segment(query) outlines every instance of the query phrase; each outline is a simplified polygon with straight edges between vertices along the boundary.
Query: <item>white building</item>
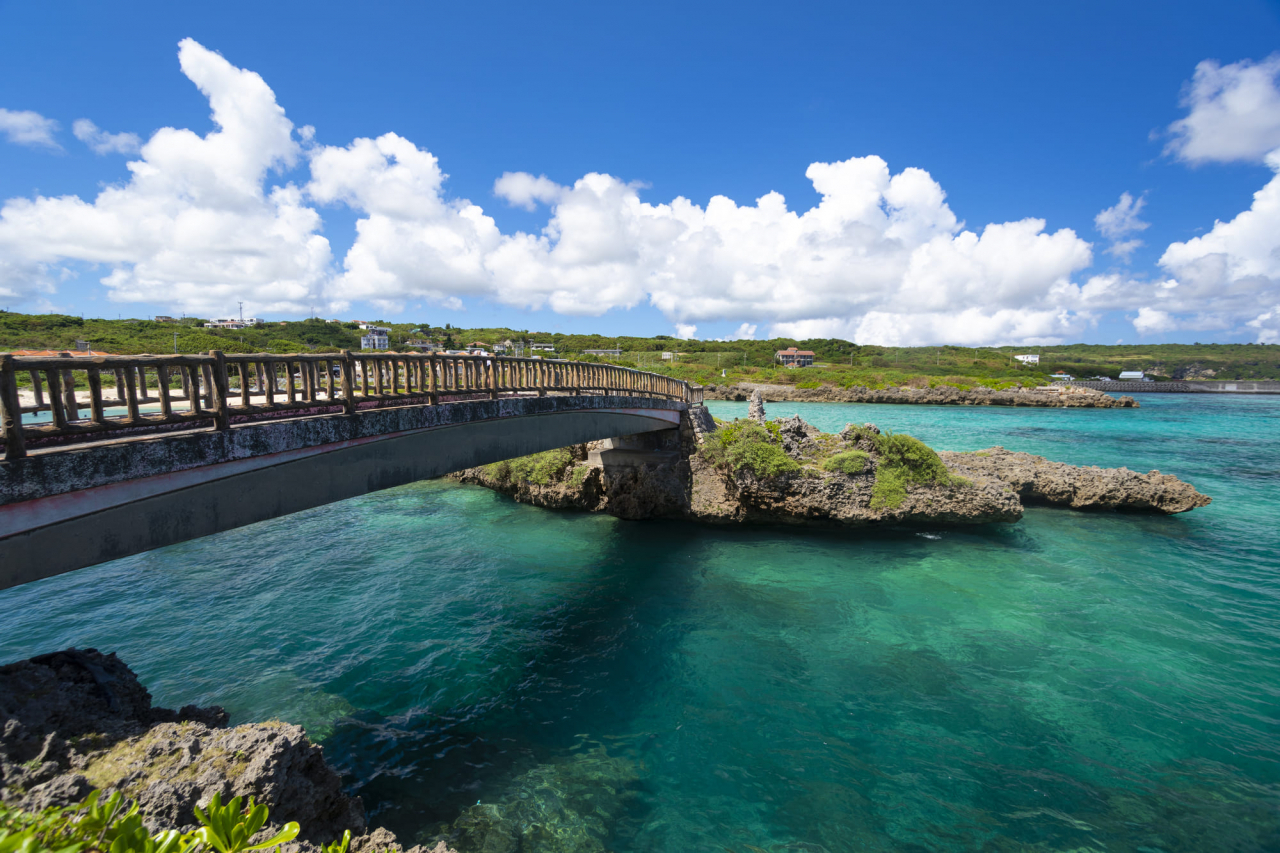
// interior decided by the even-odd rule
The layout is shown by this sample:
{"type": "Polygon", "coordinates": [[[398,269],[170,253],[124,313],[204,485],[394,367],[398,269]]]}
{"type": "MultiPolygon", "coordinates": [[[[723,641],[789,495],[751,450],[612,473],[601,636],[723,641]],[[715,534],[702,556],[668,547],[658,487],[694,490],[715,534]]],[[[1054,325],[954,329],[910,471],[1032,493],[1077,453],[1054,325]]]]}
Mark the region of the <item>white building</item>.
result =
{"type": "Polygon", "coordinates": [[[1121,371],[1118,378],[1122,381],[1147,381],[1143,371],[1121,371]]]}
{"type": "Polygon", "coordinates": [[[552,343],[532,343],[530,346],[531,350],[537,352],[555,352],[555,345],[552,343]]]}
{"type": "Polygon", "coordinates": [[[247,324],[235,319],[217,319],[205,323],[203,327],[210,328],[239,329],[244,329],[247,324]]]}
{"type": "Polygon", "coordinates": [[[365,335],[361,337],[361,346],[362,350],[385,350],[389,348],[389,338],[385,331],[380,329],[370,329],[365,335]]]}
{"type": "Polygon", "coordinates": [[[1014,358],[1018,361],[1024,364],[1038,364],[1040,359],[1039,354],[1024,354],[1020,355],[1015,355],[1014,358]]]}

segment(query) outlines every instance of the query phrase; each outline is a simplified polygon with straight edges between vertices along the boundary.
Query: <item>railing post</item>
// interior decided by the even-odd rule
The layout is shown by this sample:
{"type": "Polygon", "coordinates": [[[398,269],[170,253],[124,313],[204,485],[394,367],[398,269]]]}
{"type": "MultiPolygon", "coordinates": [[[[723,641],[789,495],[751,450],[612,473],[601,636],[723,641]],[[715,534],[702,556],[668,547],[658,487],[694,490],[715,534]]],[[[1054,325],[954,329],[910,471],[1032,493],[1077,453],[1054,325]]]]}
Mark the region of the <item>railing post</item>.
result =
{"type": "Polygon", "coordinates": [[[354,393],[354,376],[355,358],[349,350],[343,349],[341,353],[341,389],[344,413],[348,415],[354,414],[356,410],[356,403],[354,393]]]}
{"type": "MultiPolygon", "coordinates": [[[[69,421],[79,420],[79,406],[74,389],[75,381],[73,372],[69,369],[63,369],[61,372],[63,405],[69,421]]],[[[72,358],[70,352],[58,352],[59,357],[72,358]]]]}
{"type": "Polygon", "coordinates": [[[212,367],[212,388],[213,402],[212,406],[216,430],[225,431],[229,429],[229,385],[224,352],[213,350],[208,353],[214,360],[212,367]]]}
{"type": "Polygon", "coordinates": [[[12,354],[2,353],[0,357],[0,426],[5,442],[5,460],[9,461],[26,457],[25,441],[22,431],[21,412],[17,384],[16,372],[12,354]]]}

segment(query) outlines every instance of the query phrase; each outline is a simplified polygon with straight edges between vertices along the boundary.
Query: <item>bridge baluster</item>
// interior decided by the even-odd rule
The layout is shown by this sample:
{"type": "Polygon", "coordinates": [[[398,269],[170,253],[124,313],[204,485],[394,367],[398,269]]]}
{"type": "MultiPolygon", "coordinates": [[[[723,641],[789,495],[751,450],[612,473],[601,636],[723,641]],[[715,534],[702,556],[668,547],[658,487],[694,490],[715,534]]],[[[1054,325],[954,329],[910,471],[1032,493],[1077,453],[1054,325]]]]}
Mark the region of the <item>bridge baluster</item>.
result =
{"type": "Polygon", "coordinates": [[[2,353],[0,357],[0,430],[5,442],[5,460],[12,460],[26,457],[25,439],[22,427],[22,414],[18,390],[16,372],[12,354],[2,353]]]}
{"type": "Polygon", "coordinates": [[[49,388],[50,406],[51,417],[56,427],[60,429],[65,428],[66,421],[63,397],[61,391],[61,381],[57,370],[51,370],[46,371],[46,379],[49,388]]]}
{"type": "Polygon", "coordinates": [[[87,382],[89,386],[91,421],[98,425],[105,425],[105,416],[102,401],[102,394],[100,373],[98,369],[91,367],[86,372],[87,382]]]}
{"type": "MultiPolygon", "coordinates": [[[[157,368],[158,394],[161,406],[161,414],[166,419],[172,418],[172,407],[170,395],[170,377],[168,365],[161,364],[157,368]]],[[[96,397],[100,397],[101,393],[100,381],[96,378],[96,370],[90,378],[90,384],[96,397]]],[[[101,405],[100,398],[96,404],[100,411],[101,405]]],[[[95,421],[100,419],[95,413],[95,421]]]]}

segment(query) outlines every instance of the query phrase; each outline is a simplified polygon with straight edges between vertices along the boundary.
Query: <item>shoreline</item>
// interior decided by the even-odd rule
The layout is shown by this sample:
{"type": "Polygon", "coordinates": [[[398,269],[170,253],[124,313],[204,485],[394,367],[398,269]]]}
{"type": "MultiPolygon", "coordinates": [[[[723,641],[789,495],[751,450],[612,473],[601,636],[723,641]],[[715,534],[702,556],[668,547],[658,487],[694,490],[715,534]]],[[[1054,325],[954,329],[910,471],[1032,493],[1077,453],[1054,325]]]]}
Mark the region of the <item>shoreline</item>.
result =
{"type": "Polygon", "coordinates": [[[1066,387],[1049,390],[1025,389],[998,391],[983,388],[965,390],[947,386],[928,389],[896,388],[878,390],[859,386],[844,388],[826,385],[819,388],[803,389],[794,386],[751,383],[737,383],[732,385],[709,385],[704,387],[704,400],[746,402],[756,390],[761,393],[765,402],[815,402],[1024,407],[1067,408],[1139,408],[1140,404],[1130,396],[1113,397],[1099,391],[1066,387]]]}

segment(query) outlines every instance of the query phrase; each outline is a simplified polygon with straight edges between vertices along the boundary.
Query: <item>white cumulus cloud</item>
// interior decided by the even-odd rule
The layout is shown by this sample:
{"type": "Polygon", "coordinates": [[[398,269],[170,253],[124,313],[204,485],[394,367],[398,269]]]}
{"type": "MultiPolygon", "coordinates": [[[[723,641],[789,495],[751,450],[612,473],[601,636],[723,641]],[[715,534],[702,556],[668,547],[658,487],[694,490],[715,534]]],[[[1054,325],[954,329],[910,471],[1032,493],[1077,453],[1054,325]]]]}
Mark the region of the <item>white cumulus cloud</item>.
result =
{"type": "Polygon", "coordinates": [[[53,135],[59,127],[58,121],[47,118],[33,111],[12,111],[0,107],[0,130],[11,143],[32,147],[41,147],[61,151],[61,147],[53,135]]]}
{"type": "Polygon", "coordinates": [[[1259,341],[1276,340],[1280,333],[1276,306],[1280,306],[1280,152],[1273,152],[1266,161],[1276,174],[1254,197],[1251,207],[1228,222],[1217,221],[1208,233],[1184,242],[1174,242],[1166,250],[1158,263],[1176,279],[1173,286],[1165,287],[1155,308],[1194,314],[1199,326],[1226,325],[1239,318],[1247,319],[1246,325],[1257,329],[1259,341]]]}
{"type": "Polygon", "coordinates": [[[1168,127],[1173,136],[1166,150],[1181,160],[1194,164],[1209,162],[1259,161],[1269,152],[1280,146],[1280,53],[1258,63],[1246,60],[1223,66],[1210,59],[1197,64],[1193,79],[1184,90],[1183,105],[1189,108],[1189,114],[1168,127]]]}
{"type": "Polygon", "coordinates": [[[502,234],[479,208],[467,201],[445,202],[436,158],[398,137],[386,136],[313,155],[311,195],[322,202],[344,200],[368,214],[358,225],[358,239],[346,259],[341,288],[352,297],[394,305],[420,296],[479,295],[513,306],[592,316],[647,300],[678,325],[691,326],[704,321],[770,322],[775,333],[789,323],[814,323],[834,316],[843,329],[874,314],[863,329],[877,339],[941,336],[945,340],[969,339],[977,328],[1041,339],[1068,333],[1081,325],[1067,300],[1076,298],[1069,277],[1092,262],[1090,245],[1068,229],[1047,233],[1043,219],[993,224],[977,232],[965,230],[947,204],[942,188],[923,170],[910,168],[894,175],[878,156],[811,165],[805,173],[823,198],[807,212],[790,210],[781,194],[769,193],[747,206],[717,195],[704,207],[682,197],[656,204],[640,199],[640,187],[608,174],[590,173],[567,187],[523,173],[507,173],[494,190],[514,204],[550,203],[549,223],[537,234],[502,234]],[[975,327],[963,311],[1002,319],[975,327]],[[393,212],[382,198],[413,199],[415,206],[397,202],[393,212]]]}
{"type": "Polygon", "coordinates": [[[137,153],[141,146],[141,139],[137,134],[126,132],[111,134],[100,129],[91,120],[82,118],[73,122],[73,134],[97,154],[103,155],[111,153],[130,154],[137,153]]]}
{"type": "Polygon", "coordinates": [[[0,288],[19,296],[52,287],[52,269],[68,260],[104,265],[108,271],[102,281],[115,299],[171,305],[201,315],[225,315],[239,299],[257,311],[299,311],[320,303],[320,292],[332,261],[328,241],[318,233],[322,222],[294,185],[265,187],[268,172],[293,166],[301,154],[290,122],[261,76],[237,67],[189,38],[179,44],[180,69],[210,101],[215,130],[202,137],[186,129],[162,128],[142,146],[140,159],[129,163],[130,181],[103,189],[92,202],[73,196],[9,199],[0,210],[0,288]]]}
{"type": "Polygon", "coordinates": [[[1136,199],[1127,192],[1123,192],[1116,205],[1099,212],[1095,218],[1095,228],[1113,243],[1106,251],[1116,257],[1127,262],[1134,251],[1144,245],[1140,240],[1135,239],[1123,240],[1127,235],[1147,229],[1150,223],[1140,220],[1138,215],[1147,202],[1142,196],[1136,199]]]}
{"type": "Polygon", "coordinates": [[[532,211],[536,209],[537,203],[550,204],[559,199],[562,188],[544,175],[536,177],[528,173],[520,172],[505,172],[494,184],[494,194],[511,204],[532,211]]]}

